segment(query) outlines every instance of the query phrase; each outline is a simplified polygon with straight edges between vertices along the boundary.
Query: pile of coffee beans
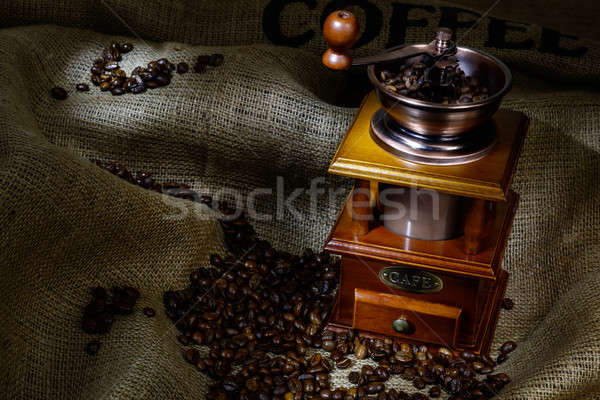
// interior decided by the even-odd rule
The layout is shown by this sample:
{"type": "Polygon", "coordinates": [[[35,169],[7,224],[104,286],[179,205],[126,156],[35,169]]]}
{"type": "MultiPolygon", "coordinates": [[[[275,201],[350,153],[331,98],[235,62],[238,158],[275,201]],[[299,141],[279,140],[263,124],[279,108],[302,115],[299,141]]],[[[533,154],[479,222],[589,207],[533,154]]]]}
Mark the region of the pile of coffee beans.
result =
{"type": "MultiPolygon", "coordinates": [[[[163,58],[149,62],[145,67],[139,66],[133,69],[129,76],[120,67],[118,62],[122,60],[122,55],[133,50],[133,44],[112,42],[93,63],[90,69],[91,73],[90,80],[94,85],[99,87],[101,91],[110,91],[112,95],[118,96],[127,93],[139,94],[144,92],[148,89],[152,89],[168,85],[171,81],[173,70],[182,75],[189,70],[189,64],[180,61],[176,66],[167,59],[163,58]]],[[[224,58],[223,54],[199,55],[193,70],[198,73],[204,72],[208,66],[216,67],[222,65],[224,58]]],[[[63,87],[56,87],[51,89],[50,93],[53,98],[59,100],[65,100],[69,95],[63,87]]],[[[78,83],[75,88],[80,92],[89,91],[89,86],[85,83],[78,83]]]]}
{"type": "Polygon", "coordinates": [[[401,65],[397,71],[383,70],[379,72],[379,78],[386,90],[412,98],[420,100],[445,104],[461,104],[481,101],[486,99],[489,95],[487,86],[480,83],[479,79],[473,76],[466,76],[465,72],[460,69],[457,62],[455,58],[446,61],[442,67],[434,65],[429,66],[424,62],[418,62],[408,65],[401,65]]]}
{"type": "Polygon", "coordinates": [[[133,50],[133,45],[128,43],[120,44],[114,41],[109,47],[104,49],[100,57],[95,60],[91,68],[91,80],[94,85],[99,86],[101,91],[110,91],[114,95],[121,95],[127,92],[137,94],[145,92],[146,90],[168,85],[171,81],[172,73],[175,69],[175,65],[165,58],[149,62],[146,67],[137,66],[132,72],[130,76],[121,68],[118,63],[122,58],[122,54],[133,50]]]}
{"type": "MultiPolygon", "coordinates": [[[[358,337],[352,330],[337,335],[332,332],[325,332],[322,337],[322,349],[329,351],[329,357],[336,362],[353,353],[357,359],[370,358],[379,365],[374,368],[368,365],[363,366],[360,371],[351,372],[347,379],[356,386],[355,396],[349,398],[369,398],[365,396],[377,394],[377,399],[427,399],[428,397],[420,393],[411,395],[392,389],[385,391],[385,382],[393,375],[399,375],[403,380],[411,381],[416,390],[422,390],[429,386],[429,398],[437,398],[443,390],[451,395],[450,399],[484,399],[493,397],[504,386],[511,381],[505,373],[492,374],[496,363],[488,356],[478,356],[470,352],[463,352],[458,355],[446,347],[433,348],[423,345],[418,346],[395,341],[390,338],[380,339],[367,339],[358,337]],[[478,375],[483,376],[483,380],[477,379],[478,375]]],[[[513,341],[503,344],[513,350],[516,346],[513,341]]]]}
{"type": "MultiPolygon", "coordinates": [[[[140,295],[138,290],[129,286],[111,288],[110,296],[106,288],[98,286],[92,292],[92,300],[85,306],[81,323],[82,330],[89,334],[104,334],[108,332],[113,324],[116,315],[124,315],[131,314],[140,295]]],[[[91,355],[96,354],[100,346],[99,342],[95,340],[86,345],[86,352],[91,355]]]]}
{"type": "MultiPolygon", "coordinates": [[[[209,259],[210,267],[202,267],[192,271],[188,288],[168,291],[163,294],[164,311],[179,331],[177,339],[184,347],[183,359],[214,380],[206,396],[207,400],[250,399],[334,399],[423,400],[440,397],[445,391],[451,400],[492,398],[511,380],[505,373],[494,373],[494,369],[517,345],[511,341],[503,344],[496,362],[487,355],[479,356],[467,351],[457,354],[445,347],[406,344],[392,338],[377,339],[360,337],[352,330],[337,332],[322,329],[332,305],[339,275],[339,261],[324,253],[315,253],[308,248],[300,256],[278,251],[267,242],[259,239],[243,213],[238,213],[226,204],[213,202],[210,196],[193,194],[186,186],[172,183],[164,186],[181,189],[187,198],[210,205],[220,212],[222,225],[231,255],[225,256],[214,254],[209,259]],[[354,360],[371,359],[377,366],[364,365],[360,370],[348,372],[349,387],[331,388],[329,375],[333,369],[352,369],[354,360]],[[387,382],[394,374],[411,383],[419,391],[411,394],[387,386],[387,382]],[[207,352],[199,351],[197,346],[207,346],[207,352]]],[[[110,164],[104,168],[130,182],[156,191],[160,186],[146,173],[130,174],[125,168],[110,164]]]]}
{"type": "Polygon", "coordinates": [[[135,173],[130,172],[127,168],[113,162],[105,163],[95,160],[91,160],[97,165],[111,173],[131,183],[159,193],[164,193],[176,197],[199,202],[207,205],[218,212],[220,223],[223,229],[225,242],[229,250],[236,254],[241,254],[254,244],[257,239],[254,229],[248,222],[244,214],[236,215],[236,210],[228,206],[227,203],[214,201],[210,196],[205,195],[201,195],[191,190],[188,185],[182,183],[172,182],[168,182],[163,185],[156,181],[152,176],[150,172],[144,171],[139,171],[135,173]]]}

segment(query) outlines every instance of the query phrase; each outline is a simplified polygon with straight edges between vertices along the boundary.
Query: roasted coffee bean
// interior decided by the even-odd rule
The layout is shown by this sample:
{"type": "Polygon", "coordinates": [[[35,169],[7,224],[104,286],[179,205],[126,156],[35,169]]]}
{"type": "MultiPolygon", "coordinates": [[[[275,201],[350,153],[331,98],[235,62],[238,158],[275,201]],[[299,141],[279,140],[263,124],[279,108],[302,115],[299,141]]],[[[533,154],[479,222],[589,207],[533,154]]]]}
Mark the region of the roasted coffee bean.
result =
{"type": "Polygon", "coordinates": [[[508,298],[504,298],[502,302],[502,308],[506,309],[507,310],[512,310],[514,307],[514,303],[512,299],[508,298]]]}
{"type": "Polygon", "coordinates": [[[460,357],[466,361],[472,361],[476,359],[476,355],[474,353],[466,351],[462,351],[464,352],[461,352],[460,357]]]}
{"type": "Polygon", "coordinates": [[[437,398],[441,396],[441,390],[439,386],[432,386],[429,390],[429,392],[428,393],[431,398],[437,398]]]}
{"type": "Polygon", "coordinates": [[[190,338],[187,336],[182,334],[177,337],[178,340],[182,345],[187,346],[190,344],[190,338]]]}
{"type": "Polygon", "coordinates": [[[340,369],[344,369],[350,367],[351,365],[351,360],[347,358],[342,358],[336,362],[336,367],[340,369]]]}
{"type": "Polygon", "coordinates": [[[504,354],[507,354],[513,351],[517,348],[517,344],[513,341],[506,341],[500,348],[500,352],[504,354]]]}
{"type": "Polygon", "coordinates": [[[199,354],[198,350],[194,348],[190,348],[184,353],[184,357],[187,362],[196,365],[199,359],[199,354]]]}
{"type": "Polygon", "coordinates": [[[89,86],[87,84],[83,83],[80,83],[76,85],[76,90],[79,91],[89,91],[89,86]]]}
{"type": "Polygon", "coordinates": [[[483,375],[489,374],[493,372],[493,368],[492,368],[488,366],[484,366],[486,367],[480,369],[478,372],[483,375]]]}
{"type": "Polygon", "coordinates": [[[496,362],[498,363],[496,364],[501,364],[505,362],[508,358],[508,355],[504,353],[500,353],[497,357],[496,362]]]}
{"type": "Polygon", "coordinates": [[[452,358],[453,356],[453,352],[449,349],[445,347],[440,347],[438,350],[438,354],[442,355],[448,358],[452,358]]]}
{"type": "Polygon", "coordinates": [[[182,74],[186,73],[189,69],[189,65],[188,64],[184,62],[181,62],[177,64],[177,73],[182,74]]]}
{"type": "Polygon", "coordinates": [[[143,85],[139,85],[139,84],[137,85],[132,87],[130,90],[131,93],[136,94],[143,93],[145,90],[146,92],[146,87],[143,85]]]}
{"type": "Polygon", "coordinates": [[[337,344],[335,341],[331,340],[323,340],[322,345],[322,349],[328,351],[332,351],[336,348],[337,344]]]}
{"type": "Polygon", "coordinates": [[[148,317],[150,318],[154,317],[156,313],[154,309],[150,307],[144,307],[143,310],[144,314],[148,317]]]}
{"type": "Polygon", "coordinates": [[[88,355],[96,355],[101,347],[101,343],[97,340],[93,340],[89,342],[85,345],[85,350],[88,355]]]}
{"type": "Polygon", "coordinates": [[[202,73],[206,71],[207,64],[195,64],[194,68],[194,72],[197,73],[202,73]]]}
{"type": "Polygon", "coordinates": [[[385,389],[385,385],[381,382],[371,382],[366,385],[365,390],[366,388],[367,393],[371,394],[375,394],[379,393],[385,389]]]}
{"type": "Polygon", "coordinates": [[[59,100],[65,100],[68,96],[66,90],[60,87],[55,87],[51,89],[51,95],[54,99],[59,100]]]}
{"type": "Polygon", "coordinates": [[[100,90],[103,91],[107,91],[109,90],[111,85],[110,82],[105,81],[100,84],[100,90]]]}
{"type": "Polygon", "coordinates": [[[413,381],[413,386],[419,390],[424,389],[426,385],[424,381],[421,377],[416,377],[413,381]]]}
{"type": "Polygon", "coordinates": [[[358,372],[354,371],[349,373],[348,378],[349,382],[353,384],[357,384],[359,380],[360,375],[358,372]]]}
{"type": "Polygon", "coordinates": [[[360,344],[355,348],[354,353],[355,357],[360,360],[365,359],[367,356],[367,348],[364,344],[360,344]]]}
{"type": "Polygon", "coordinates": [[[122,53],[126,53],[130,52],[134,48],[133,44],[129,43],[125,43],[120,46],[120,50],[122,53]]]}
{"type": "Polygon", "coordinates": [[[102,64],[98,65],[93,65],[90,70],[93,76],[94,75],[101,75],[104,69],[104,65],[102,64]]]}
{"type": "Polygon", "coordinates": [[[474,361],[472,365],[474,370],[477,372],[479,372],[486,367],[484,363],[478,361],[474,361]]]}
{"type": "Polygon", "coordinates": [[[212,54],[209,59],[208,64],[209,65],[215,67],[222,65],[224,60],[224,56],[221,54],[212,54]]]}
{"type": "Polygon", "coordinates": [[[210,63],[210,56],[208,55],[200,55],[197,57],[196,64],[197,65],[201,65],[208,66],[210,63]]]}
{"type": "Polygon", "coordinates": [[[112,88],[111,93],[112,95],[116,96],[125,94],[125,90],[119,87],[117,87],[113,89],[112,88]]]}

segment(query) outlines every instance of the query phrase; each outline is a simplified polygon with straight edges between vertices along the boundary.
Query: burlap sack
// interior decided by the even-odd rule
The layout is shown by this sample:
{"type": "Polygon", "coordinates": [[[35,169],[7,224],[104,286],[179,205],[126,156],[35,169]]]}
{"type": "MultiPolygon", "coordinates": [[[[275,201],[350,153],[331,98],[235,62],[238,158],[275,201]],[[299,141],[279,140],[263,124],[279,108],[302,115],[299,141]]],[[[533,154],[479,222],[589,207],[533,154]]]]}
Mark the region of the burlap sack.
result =
{"type": "MultiPolygon", "coordinates": [[[[318,31],[319,20],[329,6],[323,2],[293,2],[282,8],[284,1],[186,2],[131,1],[45,2],[32,0],[6,3],[0,12],[0,22],[15,27],[0,30],[1,143],[0,240],[1,397],[11,398],[202,398],[209,380],[183,362],[174,329],[162,312],[161,297],[165,289],[185,287],[189,270],[208,263],[208,253],[224,251],[220,229],[205,207],[139,189],[101,170],[85,159],[116,161],[134,170],[151,170],[158,181],[184,181],[195,190],[235,198],[234,190],[245,196],[257,188],[270,188],[277,194],[277,177],[283,177],[285,196],[305,190],[277,219],[257,218],[254,222],[259,234],[279,248],[296,251],[304,247],[321,247],[350,182],[326,175],[327,166],[356,109],[332,106],[328,101],[347,93],[345,76],[329,72],[320,65],[319,53],[325,46],[318,31]],[[170,86],[136,96],[113,97],[94,88],[88,93],[74,93],[74,84],[87,81],[90,63],[110,40],[132,41],[136,48],[122,62],[126,71],[157,57],[190,62],[199,54],[223,52],[225,64],[206,73],[176,76],[170,86]],[[149,319],[139,313],[117,320],[96,358],[87,356],[82,349],[90,337],[80,331],[81,308],[88,299],[91,286],[132,283],[143,293],[138,305],[157,308],[157,317],[149,319]],[[315,34],[297,50],[271,44],[301,34],[309,29],[315,34]],[[307,190],[315,177],[324,177],[315,210],[307,190]],[[48,89],[57,85],[70,89],[70,98],[61,102],[49,98],[48,89]],[[50,25],[17,26],[38,23],[67,25],[79,28],[50,25]]],[[[517,303],[514,310],[502,313],[493,348],[509,338],[519,341],[519,348],[499,370],[507,372],[514,380],[501,394],[502,399],[592,399],[600,397],[600,301],[596,289],[600,285],[598,224],[600,215],[598,92],[598,45],[562,37],[555,47],[556,32],[526,24],[524,32],[508,31],[503,43],[533,40],[533,49],[493,48],[485,43],[499,43],[499,22],[485,18],[461,43],[484,48],[510,63],[516,82],[502,107],[524,112],[532,120],[513,186],[522,197],[503,265],[511,273],[508,294],[517,303]]],[[[409,20],[424,18],[426,27],[408,27],[404,38],[408,42],[427,41],[444,13],[447,22],[453,5],[435,2],[408,13],[409,20]]],[[[370,2],[381,14],[381,31],[356,52],[367,54],[389,45],[391,31],[397,41],[401,25],[389,23],[397,7],[384,1],[370,2]]],[[[277,215],[277,196],[257,195],[258,212],[277,215]]],[[[334,385],[344,385],[348,370],[334,372],[334,385]]],[[[474,16],[460,11],[458,21],[471,20],[474,16]]],[[[469,28],[458,28],[458,39],[469,28]]],[[[393,379],[389,385],[406,385],[393,379]]],[[[355,10],[364,23],[364,12],[355,10]]]]}

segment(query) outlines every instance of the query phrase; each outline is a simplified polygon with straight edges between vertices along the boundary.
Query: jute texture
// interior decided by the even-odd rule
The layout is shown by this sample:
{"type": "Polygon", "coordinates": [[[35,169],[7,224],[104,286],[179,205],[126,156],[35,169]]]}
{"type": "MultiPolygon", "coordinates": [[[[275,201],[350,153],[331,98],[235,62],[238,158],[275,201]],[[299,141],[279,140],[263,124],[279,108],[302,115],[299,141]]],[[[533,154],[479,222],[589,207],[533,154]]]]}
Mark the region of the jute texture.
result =
{"type": "MultiPolygon", "coordinates": [[[[175,330],[162,311],[162,292],[185,287],[190,270],[208,264],[208,254],[225,251],[219,226],[209,208],[130,186],[87,160],[116,161],[134,171],[149,170],[159,182],[182,181],[198,192],[233,196],[234,190],[245,196],[257,188],[271,188],[274,194],[255,196],[258,212],[275,216],[278,176],[285,196],[305,188],[293,203],[297,212],[288,209],[277,218],[253,220],[259,234],[280,249],[292,251],[322,246],[351,182],[327,175],[327,166],[357,109],[330,105],[330,100],[348,92],[346,79],[321,67],[319,54],[325,45],[318,31],[319,17],[326,4],[320,0],[312,10],[302,3],[289,4],[279,18],[280,30],[290,36],[312,28],[316,35],[298,49],[272,45],[261,27],[267,1],[194,2],[178,1],[50,2],[32,0],[6,3],[0,10],[0,19],[6,27],[0,31],[0,226],[0,348],[2,397],[11,399],[202,398],[210,381],[183,361],[175,330]],[[198,54],[224,53],[226,63],[203,74],[176,75],[169,86],[142,94],[116,97],[93,88],[88,93],[74,93],[74,84],[88,81],[91,62],[110,41],[131,41],[136,49],[123,57],[122,67],[127,71],[161,57],[191,63],[198,54]],[[96,357],[85,355],[84,344],[92,338],[80,330],[82,307],[89,299],[90,287],[133,284],[142,294],[137,307],[153,306],[158,315],[150,320],[140,312],[116,320],[96,357]],[[315,177],[324,177],[319,186],[326,189],[314,208],[306,191],[315,177]],[[64,102],[51,99],[48,90],[56,85],[67,88],[71,95],[64,102]]],[[[583,40],[565,45],[588,48],[579,58],[532,50],[486,49],[509,63],[515,75],[514,86],[502,107],[525,113],[531,121],[513,187],[522,197],[503,264],[511,274],[507,295],[517,303],[513,310],[502,312],[493,348],[511,338],[520,346],[498,370],[507,372],[514,380],[501,394],[501,399],[600,399],[600,231],[600,128],[598,92],[600,54],[596,43],[583,40]]],[[[428,27],[407,29],[406,42],[428,42],[445,3],[433,2],[434,11],[411,11],[410,19],[426,18],[428,27]]],[[[384,15],[382,32],[357,53],[370,54],[386,46],[391,4],[373,1],[384,15]]],[[[485,47],[490,19],[486,17],[461,43],[474,47],[485,47]]],[[[525,32],[510,38],[514,41],[539,36],[543,28],[528,24],[525,32]]],[[[334,372],[333,385],[343,386],[348,372],[361,366],[354,358],[352,369],[334,372]]],[[[389,384],[413,391],[404,383],[392,379],[389,384]]]]}

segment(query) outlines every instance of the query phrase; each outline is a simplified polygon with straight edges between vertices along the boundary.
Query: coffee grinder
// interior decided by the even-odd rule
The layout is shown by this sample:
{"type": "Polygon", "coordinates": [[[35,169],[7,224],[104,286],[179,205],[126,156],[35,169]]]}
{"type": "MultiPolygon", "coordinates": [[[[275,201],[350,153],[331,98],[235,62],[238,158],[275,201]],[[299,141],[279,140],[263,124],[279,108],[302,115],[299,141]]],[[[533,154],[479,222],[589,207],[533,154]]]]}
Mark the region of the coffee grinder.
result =
{"type": "Polygon", "coordinates": [[[451,30],[440,28],[431,43],[399,46],[375,56],[352,60],[349,50],[358,37],[358,25],[354,16],[347,11],[336,11],[326,19],[323,34],[331,48],[323,55],[323,63],[331,69],[346,69],[353,65],[368,65],[367,74],[375,89],[364,100],[330,164],[329,172],[355,179],[355,185],[347,199],[325,244],[325,250],[341,256],[340,284],[335,305],[328,321],[328,329],[340,331],[352,328],[367,337],[390,336],[406,342],[442,345],[457,351],[470,351],[481,354],[489,352],[508,280],[508,273],[500,266],[517,207],[518,195],[509,188],[528,126],[527,118],[521,113],[498,109],[502,98],[510,89],[512,78],[510,71],[500,60],[481,51],[454,45],[451,30]],[[443,104],[412,98],[388,89],[379,77],[382,70],[398,64],[410,65],[420,61],[440,64],[455,61],[468,76],[475,76],[487,85],[490,94],[485,99],[463,104],[443,104]]]}

